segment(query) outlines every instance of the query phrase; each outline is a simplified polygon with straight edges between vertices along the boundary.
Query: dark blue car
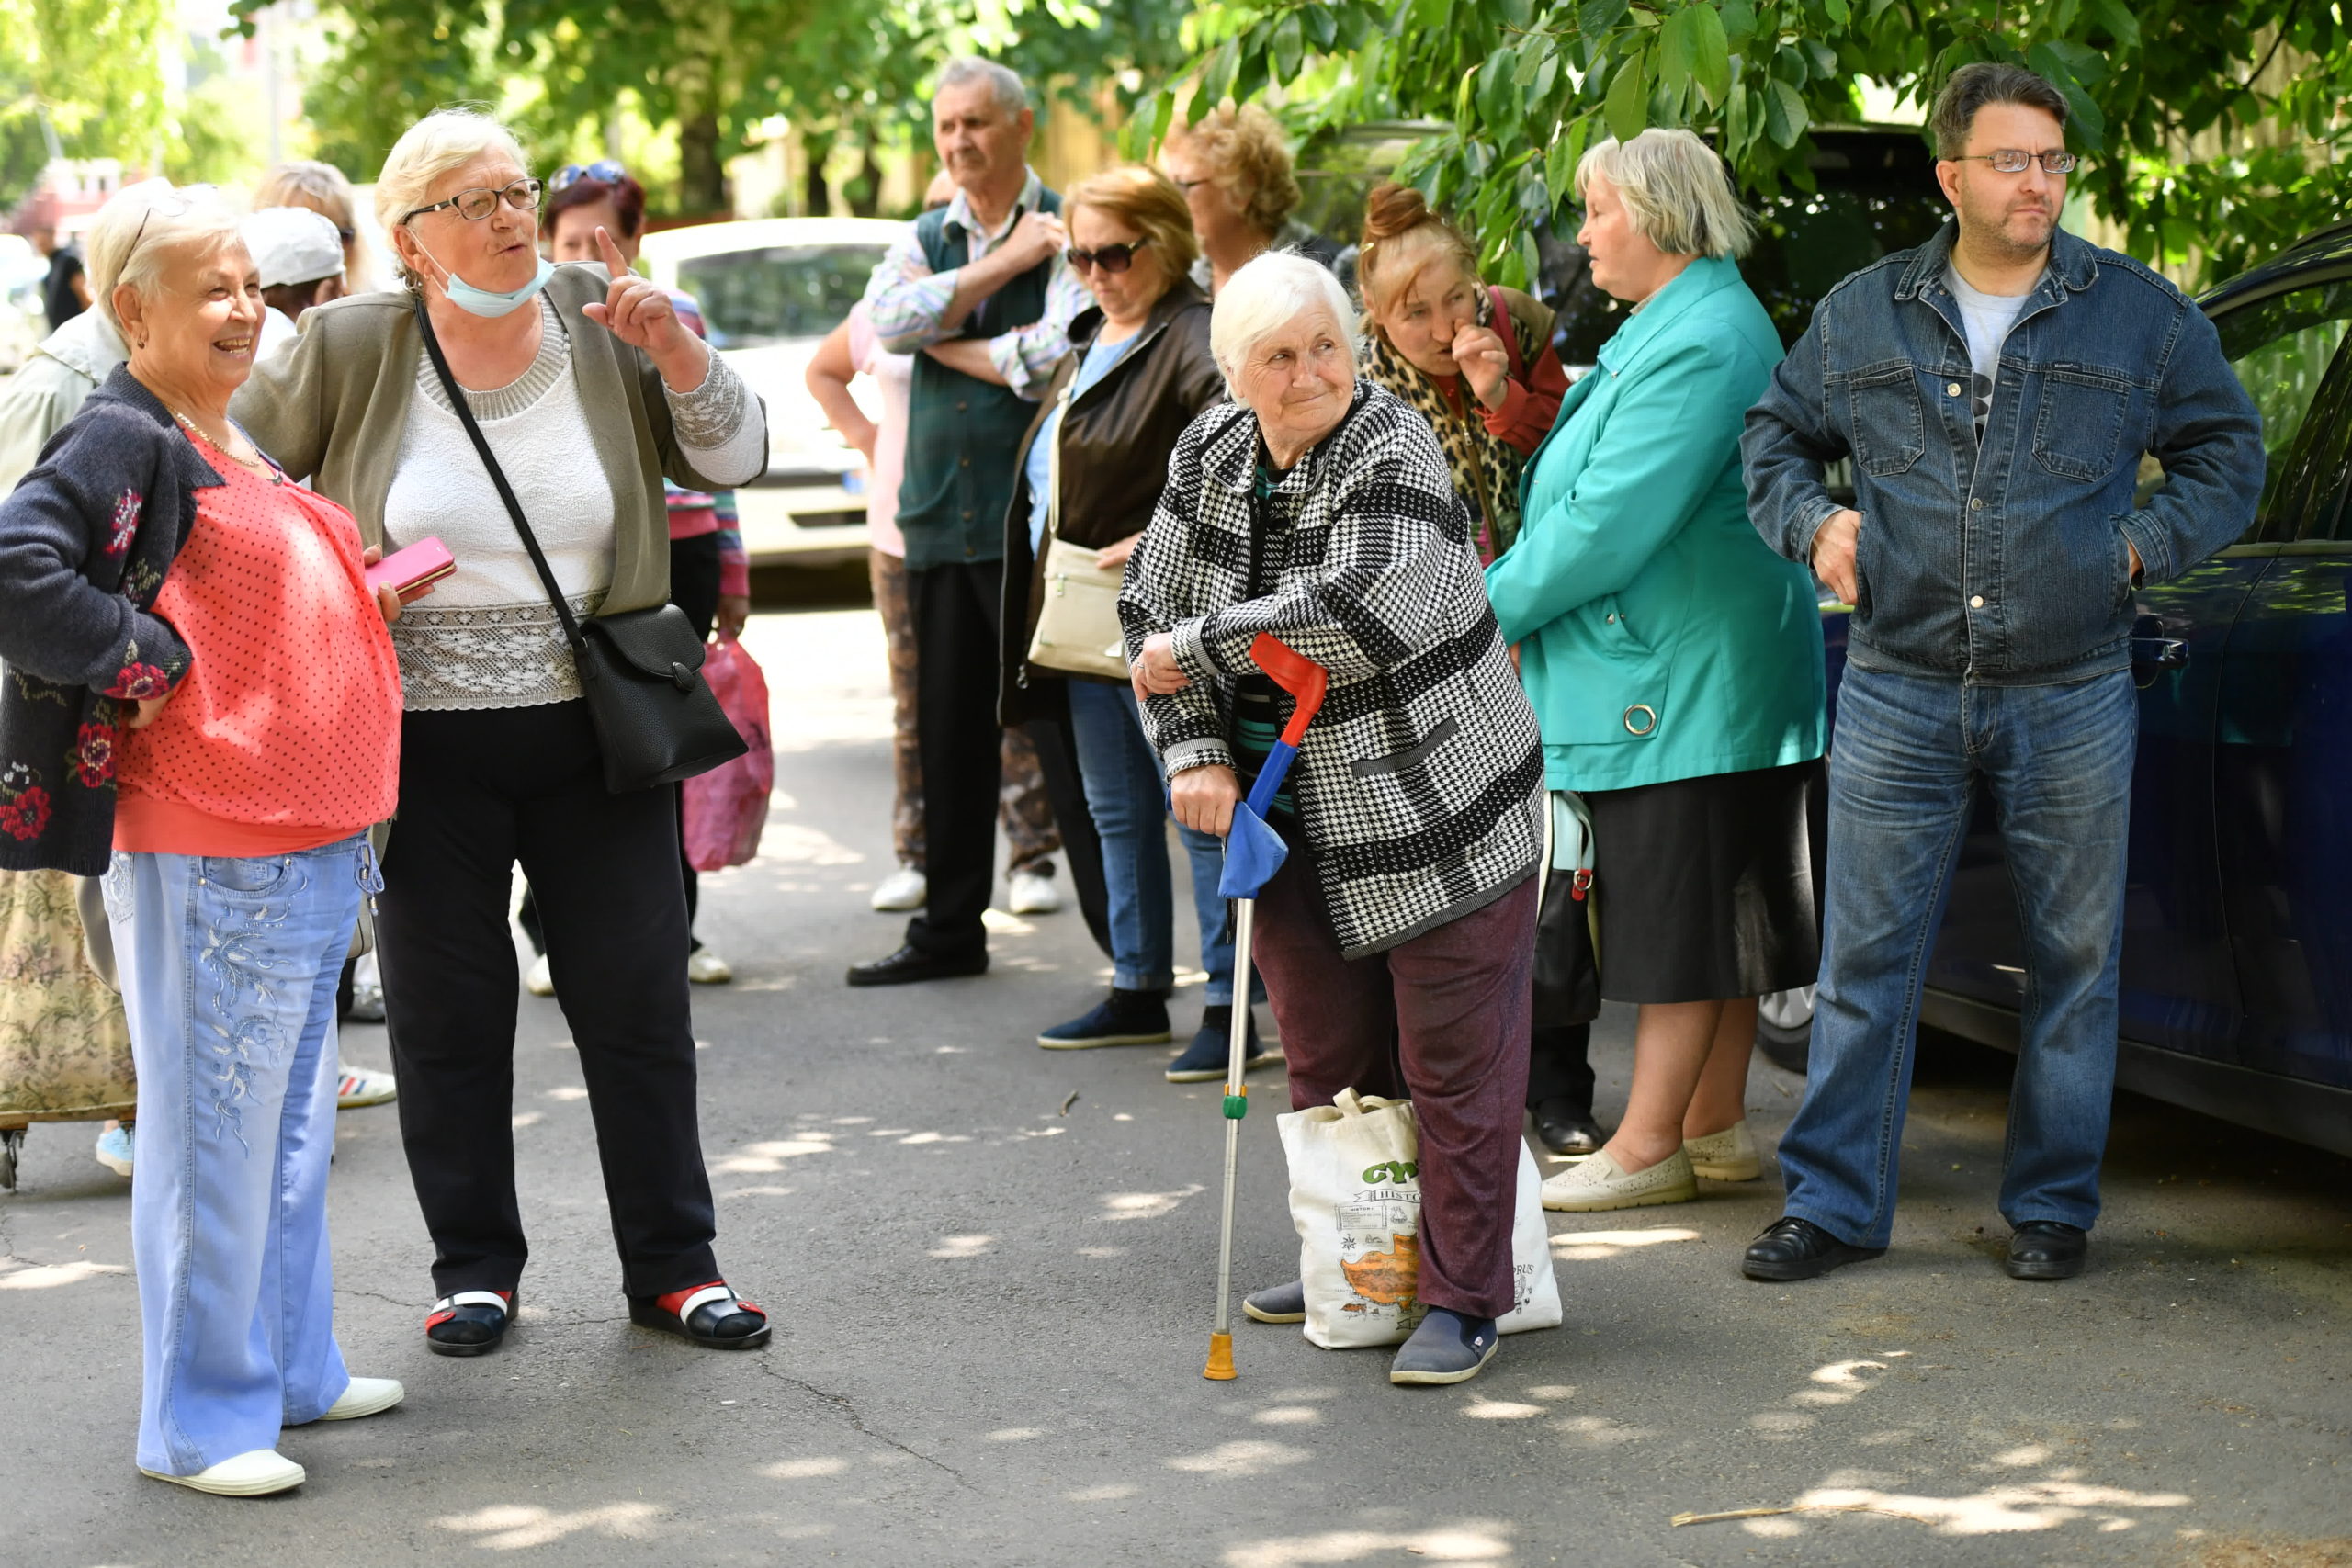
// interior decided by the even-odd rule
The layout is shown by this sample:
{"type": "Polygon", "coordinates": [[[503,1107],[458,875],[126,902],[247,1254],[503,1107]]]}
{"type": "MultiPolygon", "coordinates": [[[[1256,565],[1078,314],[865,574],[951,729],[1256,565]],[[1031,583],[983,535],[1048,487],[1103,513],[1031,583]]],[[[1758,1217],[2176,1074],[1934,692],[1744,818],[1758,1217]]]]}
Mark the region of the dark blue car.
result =
{"type": "MultiPolygon", "coordinates": [[[[2342,1153],[2352,1154],[2352,222],[2318,233],[2200,300],[2262,417],[2269,467],[2257,519],[2244,538],[2181,578],[2139,591],[2134,675],[2142,690],[2121,969],[2120,1084],[2154,1097],[2342,1153]]],[[[2015,1051],[2023,982],[2021,938],[2004,850],[1988,801],[1980,800],[1930,969],[1924,1023],[2015,1051]]],[[[1766,1050],[1786,1063],[1801,1053],[1810,1020],[1810,993],[1766,999],[1766,1050]]],[[[1845,649],[1845,615],[1827,614],[1832,721],[1845,649]]],[[[2161,477],[2149,459],[2143,494],[2161,477]]]]}

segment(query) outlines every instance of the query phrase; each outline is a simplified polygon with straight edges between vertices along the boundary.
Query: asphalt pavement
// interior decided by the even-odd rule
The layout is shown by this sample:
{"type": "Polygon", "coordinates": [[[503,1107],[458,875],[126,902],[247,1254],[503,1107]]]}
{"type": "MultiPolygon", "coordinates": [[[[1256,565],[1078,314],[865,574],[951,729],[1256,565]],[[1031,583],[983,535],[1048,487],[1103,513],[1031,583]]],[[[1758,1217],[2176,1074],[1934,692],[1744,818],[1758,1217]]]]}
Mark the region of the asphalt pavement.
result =
{"type": "MultiPolygon", "coordinates": [[[[382,1417],[286,1434],[309,1483],[272,1500],[207,1498],[141,1478],[132,1464],[140,1354],[125,1184],[91,1161],[89,1127],[35,1127],[17,1192],[0,1204],[0,1564],[113,1565],[457,1562],[1312,1565],[2149,1564],[2177,1568],[2338,1568],[2352,1563],[2352,1163],[2127,1096],[2120,1102],[2092,1270],[2064,1285],[2009,1281],[1996,1210],[2007,1058],[1949,1042],[1925,1052],[1908,1134],[1897,1245],[1884,1259],[1792,1287],[1742,1280],[1737,1248],[1778,1212],[1778,1173],[1677,1206],[1550,1218],[1566,1324],[1508,1340],[1485,1376],[1453,1390],[1390,1387],[1385,1351],[1324,1352],[1292,1329],[1237,1324],[1238,1382],[1204,1381],[1215,1271],[1220,1087],[1166,1084],[1167,1047],[1046,1053],[1035,1032],[1091,1005],[1108,976],[1077,914],[992,919],[995,966],[986,977],[881,991],[846,990],[843,966],[895,946],[899,924],[865,908],[888,860],[888,694],[872,615],[842,610],[759,616],[751,639],[774,687],[778,784],[759,860],[705,880],[702,934],[735,964],[736,983],[695,992],[705,1142],[719,1201],[721,1265],[778,1325],[764,1352],[707,1353],[626,1323],[579,1066],[557,1001],[521,1001],[514,1127],[534,1253],[518,1326],[495,1357],[445,1360],[423,1347],[428,1257],[390,1108],[343,1113],[333,1190],[339,1331],[355,1371],[403,1379],[408,1402],[382,1417]],[[1753,1514],[1677,1526],[1679,1514],[1753,1514]]],[[[1286,1108],[1278,1073],[1253,1079],[1236,1268],[1245,1289],[1296,1273],[1273,1111],[1286,1108]]],[[[1631,1013],[1612,1007],[1595,1036],[1604,1117],[1623,1103],[1631,1013]]],[[[1758,1058],[1748,1101],[1768,1152],[1802,1086],[1758,1058]]],[[[386,1065],[381,1027],[350,1027],[348,1059],[386,1065]]],[[[1180,1029],[1197,1019],[1198,985],[1178,991],[1180,1029]]]]}

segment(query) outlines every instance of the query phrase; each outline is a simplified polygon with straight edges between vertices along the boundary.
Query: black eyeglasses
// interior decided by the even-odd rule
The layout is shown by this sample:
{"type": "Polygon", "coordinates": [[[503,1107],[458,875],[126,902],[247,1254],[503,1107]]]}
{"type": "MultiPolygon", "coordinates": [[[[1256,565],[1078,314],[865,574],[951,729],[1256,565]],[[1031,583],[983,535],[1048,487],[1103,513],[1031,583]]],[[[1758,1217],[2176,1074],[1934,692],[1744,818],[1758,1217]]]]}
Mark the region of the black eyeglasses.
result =
{"type": "Polygon", "coordinates": [[[2029,165],[2038,161],[2044,173],[2052,175],[2064,175],[2075,170],[2079,161],[2075,154],[2063,150],[2053,150],[2034,153],[2016,149],[1999,149],[1986,154],[1959,156],[1947,161],[1984,161],[1989,163],[1996,172],[2013,175],[2024,172],[2029,165]]]}
{"type": "Polygon", "coordinates": [[[1073,246],[1065,251],[1065,257],[1069,265],[1082,275],[1090,272],[1099,265],[1103,272],[1114,275],[1126,273],[1132,265],[1136,253],[1152,242],[1148,236],[1132,243],[1115,243],[1090,252],[1073,246]]]}
{"type": "Polygon", "coordinates": [[[560,169],[549,183],[549,191],[559,194],[583,178],[592,179],[610,186],[628,176],[625,167],[618,160],[605,159],[586,164],[570,164],[560,169]]]}
{"type": "Polygon", "coordinates": [[[453,207],[466,220],[479,221],[486,219],[496,210],[502,198],[509,206],[521,211],[534,211],[539,207],[544,187],[541,181],[525,177],[501,189],[476,187],[461,191],[451,198],[410,211],[401,220],[404,224],[420,216],[453,207]]]}

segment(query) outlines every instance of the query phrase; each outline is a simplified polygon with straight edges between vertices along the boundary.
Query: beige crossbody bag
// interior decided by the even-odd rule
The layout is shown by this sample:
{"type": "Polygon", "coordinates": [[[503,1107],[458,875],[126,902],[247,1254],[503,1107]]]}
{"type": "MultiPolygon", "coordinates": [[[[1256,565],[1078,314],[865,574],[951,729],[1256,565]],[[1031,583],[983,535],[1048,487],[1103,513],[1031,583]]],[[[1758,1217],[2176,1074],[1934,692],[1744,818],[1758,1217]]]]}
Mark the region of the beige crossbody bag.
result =
{"type": "Polygon", "coordinates": [[[1130,672],[1124,651],[1124,630],[1116,608],[1123,573],[1103,570],[1095,564],[1100,552],[1059,538],[1062,433],[1077,385],[1075,378],[1059,398],[1059,417],[1055,421],[1048,468],[1048,512],[1042,541],[1045,556],[1041,609],[1027,655],[1028,663],[1043,669],[1125,682],[1130,672]]]}

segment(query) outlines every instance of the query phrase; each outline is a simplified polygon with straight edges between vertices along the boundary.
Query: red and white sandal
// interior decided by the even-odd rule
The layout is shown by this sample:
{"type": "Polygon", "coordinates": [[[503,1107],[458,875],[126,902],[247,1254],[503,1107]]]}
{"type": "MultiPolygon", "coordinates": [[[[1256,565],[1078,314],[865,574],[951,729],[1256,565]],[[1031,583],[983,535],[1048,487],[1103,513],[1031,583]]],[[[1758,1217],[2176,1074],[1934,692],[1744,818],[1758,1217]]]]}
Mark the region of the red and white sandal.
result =
{"type": "Polygon", "coordinates": [[[428,1349],[439,1355],[457,1357],[487,1355],[499,1348],[515,1312],[518,1292],[475,1290],[457,1292],[435,1301],[424,1325],[428,1349]]]}
{"type": "Polygon", "coordinates": [[[773,1333],[766,1313],[752,1303],[736,1294],[723,1280],[717,1280],[650,1298],[629,1297],[629,1316],[636,1325],[680,1336],[707,1348],[747,1349],[765,1345],[773,1333]]]}

